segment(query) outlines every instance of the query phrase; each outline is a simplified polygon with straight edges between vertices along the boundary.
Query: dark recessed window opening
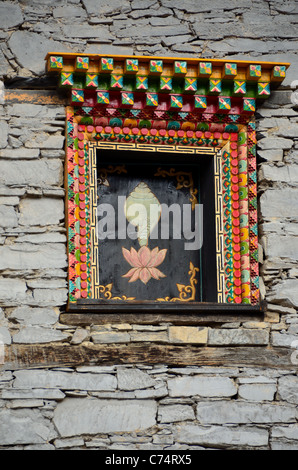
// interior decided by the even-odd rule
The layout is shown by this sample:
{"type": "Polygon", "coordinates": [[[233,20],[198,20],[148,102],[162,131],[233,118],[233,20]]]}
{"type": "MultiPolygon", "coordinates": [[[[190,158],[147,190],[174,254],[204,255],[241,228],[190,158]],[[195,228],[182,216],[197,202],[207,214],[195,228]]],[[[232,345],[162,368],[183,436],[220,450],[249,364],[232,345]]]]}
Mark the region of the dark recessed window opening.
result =
{"type": "Polygon", "coordinates": [[[101,150],[96,150],[97,174],[97,200],[96,215],[97,257],[97,290],[102,292],[101,298],[117,304],[121,300],[136,303],[156,302],[165,305],[169,303],[217,302],[217,285],[215,212],[214,155],[191,155],[167,153],[136,152],[127,150],[101,150]],[[109,300],[105,295],[107,287],[110,293],[109,300]]]}

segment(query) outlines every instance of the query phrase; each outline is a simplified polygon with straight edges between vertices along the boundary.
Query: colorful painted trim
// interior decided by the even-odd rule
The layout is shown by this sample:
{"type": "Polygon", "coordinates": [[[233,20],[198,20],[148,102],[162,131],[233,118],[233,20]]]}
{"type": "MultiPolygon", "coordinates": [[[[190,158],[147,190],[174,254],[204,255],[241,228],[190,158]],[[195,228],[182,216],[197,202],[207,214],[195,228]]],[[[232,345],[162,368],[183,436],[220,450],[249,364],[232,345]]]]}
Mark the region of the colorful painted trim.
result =
{"type": "Polygon", "coordinates": [[[195,93],[206,96],[220,95],[225,96],[240,95],[245,98],[265,99],[270,96],[271,89],[279,85],[285,77],[287,68],[291,64],[266,62],[254,64],[247,61],[232,62],[221,60],[186,59],[118,56],[112,57],[107,57],[96,54],[65,54],[49,53],[46,58],[48,71],[57,74],[67,73],[72,75],[71,80],[74,84],[64,83],[64,79],[60,79],[61,86],[68,86],[82,90],[90,88],[90,75],[97,76],[94,83],[95,91],[106,91],[119,88],[126,92],[147,91],[150,82],[149,91],[155,93],[169,91],[174,94],[195,93]]]}
{"type": "Polygon", "coordinates": [[[223,208],[222,212],[223,240],[223,265],[225,290],[221,301],[228,303],[248,303],[254,305],[259,304],[258,242],[256,196],[256,148],[255,125],[248,117],[238,116],[237,123],[231,123],[228,115],[197,115],[187,122],[178,112],[170,115],[178,120],[165,120],[165,115],[160,115],[158,120],[154,110],[146,110],[146,116],[131,117],[130,110],[121,110],[122,117],[110,116],[106,107],[100,115],[93,108],[85,109],[85,115],[81,115],[82,108],[68,108],[67,114],[68,130],[67,136],[68,212],[69,292],[69,302],[75,302],[79,298],[92,298],[92,283],[90,254],[93,242],[90,237],[90,198],[95,197],[90,178],[90,145],[123,143],[137,145],[158,145],[177,146],[182,149],[221,148],[221,175],[223,208]]]}

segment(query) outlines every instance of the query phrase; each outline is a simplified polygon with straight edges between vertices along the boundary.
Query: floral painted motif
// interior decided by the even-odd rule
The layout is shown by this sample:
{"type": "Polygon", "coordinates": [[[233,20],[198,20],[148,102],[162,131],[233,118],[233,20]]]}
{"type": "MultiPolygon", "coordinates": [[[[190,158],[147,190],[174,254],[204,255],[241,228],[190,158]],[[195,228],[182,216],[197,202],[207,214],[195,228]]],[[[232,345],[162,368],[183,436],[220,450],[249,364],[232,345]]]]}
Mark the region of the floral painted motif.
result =
{"type": "Polygon", "coordinates": [[[161,250],[157,247],[151,250],[146,246],[142,246],[138,252],[132,247],[130,251],[124,248],[122,248],[123,255],[126,260],[132,267],[123,277],[130,278],[129,282],[131,283],[140,280],[146,285],[151,278],[158,280],[161,278],[167,277],[157,268],[164,260],[168,249],[163,249],[161,250]]]}

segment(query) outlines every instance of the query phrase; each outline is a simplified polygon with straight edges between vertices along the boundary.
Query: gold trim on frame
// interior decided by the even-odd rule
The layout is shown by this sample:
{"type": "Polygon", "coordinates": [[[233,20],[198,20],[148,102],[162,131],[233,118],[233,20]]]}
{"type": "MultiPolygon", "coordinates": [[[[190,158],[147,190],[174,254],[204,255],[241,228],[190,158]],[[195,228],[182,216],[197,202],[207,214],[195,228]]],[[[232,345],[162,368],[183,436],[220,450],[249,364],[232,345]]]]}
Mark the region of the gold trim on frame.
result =
{"type": "MultiPolygon", "coordinates": [[[[216,255],[218,303],[225,303],[225,297],[224,255],[223,214],[222,185],[221,153],[226,147],[222,149],[214,148],[173,146],[165,145],[161,146],[132,143],[117,143],[95,142],[89,142],[90,170],[89,168],[90,188],[90,223],[91,271],[92,298],[96,300],[102,299],[102,293],[111,296],[108,300],[121,300],[126,301],[133,300],[130,298],[112,297],[112,293],[107,287],[100,284],[98,268],[98,242],[96,234],[97,202],[97,178],[96,155],[96,149],[124,150],[169,153],[179,153],[195,155],[207,155],[214,156],[215,207],[216,249],[216,255]]],[[[195,299],[195,288],[194,284],[197,282],[193,276],[199,270],[192,265],[189,272],[191,276],[189,286],[185,286],[181,284],[177,284],[180,294],[175,301],[185,302],[189,302],[195,299]],[[185,298],[187,294],[191,294],[189,298],[185,298]]],[[[159,301],[166,301],[161,299],[156,299],[159,301]]]]}
{"type": "Polygon", "coordinates": [[[175,176],[177,180],[177,184],[176,189],[178,190],[184,188],[186,188],[190,190],[190,201],[192,205],[192,210],[195,210],[195,205],[199,203],[198,202],[196,195],[198,194],[198,190],[194,187],[194,183],[193,178],[191,173],[185,172],[181,172],[183,171],[178,172],[173,168],[170,169],[170,171],[162,170],[160,167],[157,172],[156,172],[154,176],[159,176],[163,177],[170,176],[175,176]]]}
{"type": "Polygon", "coordinates": [[[187,302],[194,301],[195,299],[196,290],[195,286],[198,282],[196,278],[196,274],[200,270],[194,266],[192,262],[190,262],[190,269],[188,274],[190,275],[190,285],[186,286],[181,284],[176,284],[177,288],[180,293],[179,297],[175,298],[165,297],[167,298],[160,298],[156,299],[157,301],[164,302],[187,302]],[[190,297],[187,296],[190,294],[190,297]]]}
{"type": "Polygon", "coordinates": [[[113,297],[112,291],[113,285],[112,283],[108,284],[109,285],[103,286],[101,285],[97,286],[97,290],[99,297],[96,297],[100,299],[101,298],[101,294],[103,294],[104,298],[108,300],[118,300],[131,301],[135,300],[135,297],[128,297],[124,295],[120,297],[113,297]]]}
{"type": "Polygon", "coordinates": [[[119,165],[115,167],[111,165],[107,168],[101,168],[99,169],[99,173],[97,179],[97,184],[102,185],[109,185],[107,178],[108,174],[112,174],[115,173],[119,174],[123,173],[127,173],[127,170],[125,169],[125,165],[119,165]]]}

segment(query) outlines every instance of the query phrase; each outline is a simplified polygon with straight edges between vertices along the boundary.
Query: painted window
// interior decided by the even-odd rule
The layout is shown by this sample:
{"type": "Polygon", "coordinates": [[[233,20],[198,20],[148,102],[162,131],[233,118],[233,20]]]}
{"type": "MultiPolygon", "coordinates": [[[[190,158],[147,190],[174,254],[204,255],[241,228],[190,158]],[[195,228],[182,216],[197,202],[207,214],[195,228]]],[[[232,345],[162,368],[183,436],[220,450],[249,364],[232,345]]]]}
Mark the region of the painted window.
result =
{"type": "Polygon", "coordinates": [[[167,58],[82,56],[50,53],[47,57],[48,70],[59,74],[60,85],[69,91],[70,105],[67,109],[66,171],[69,278],[69,311],[77,310],[89,304],[96,311],[128,308],[139,310],[158,307],[166,309],[197,308],[207,305],[260,307],[258,258],[257,177],[255,114],[257,100],[270,96],[270,90],[283,80],[288,64],[211,61],[167,58]]]}

